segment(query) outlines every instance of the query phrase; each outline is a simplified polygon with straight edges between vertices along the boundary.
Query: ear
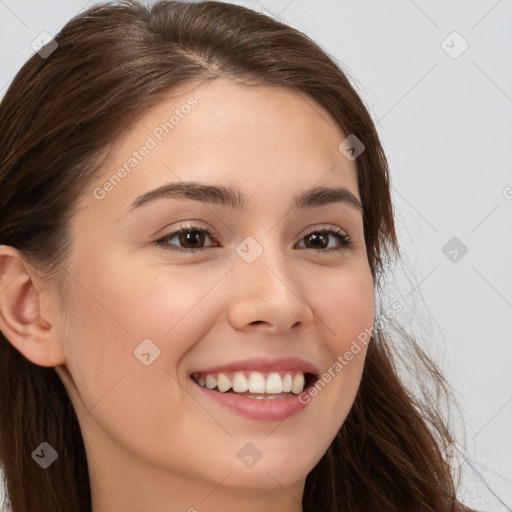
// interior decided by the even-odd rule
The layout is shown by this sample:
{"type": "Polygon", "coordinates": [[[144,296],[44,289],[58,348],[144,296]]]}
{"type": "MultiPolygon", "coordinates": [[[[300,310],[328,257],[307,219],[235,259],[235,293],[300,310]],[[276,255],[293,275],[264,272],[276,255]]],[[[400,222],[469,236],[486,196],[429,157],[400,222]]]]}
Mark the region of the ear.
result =
{"type": "Polygon", "coordinates": [[[51,315],[51,305],[48,301],[54,300],[49,283],[37,278],[33,268],[26,261],[18,250],[10,246],[0,245],[0,330],[12,345],[29,360],[33,363],[42,366],[50,367],[63,364],[65,360],[65,354],[60,345],[56,330],[52,325],[56,319],[46,318],[42,315],[42,296],[46,299],[45,305],[51,315]]]}

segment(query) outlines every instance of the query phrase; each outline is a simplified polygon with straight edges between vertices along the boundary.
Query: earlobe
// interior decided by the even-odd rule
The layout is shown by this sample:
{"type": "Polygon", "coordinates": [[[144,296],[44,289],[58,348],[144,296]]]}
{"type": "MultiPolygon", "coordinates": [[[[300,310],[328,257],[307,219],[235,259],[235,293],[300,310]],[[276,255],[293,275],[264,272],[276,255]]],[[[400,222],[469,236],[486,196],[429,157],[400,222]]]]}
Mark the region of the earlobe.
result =
{"type": "Polygon", "coordinates": [[[2,245],[0,249],[0,330],[11,344],[29,360],[35,364],[48,367],[63,364],[65,360],[63,351],[52,325],[41,313],[40,292],[36,287],[34,273],[30,272],[29,265],[23,258],[20,252],[13,247],[2,245]]]}

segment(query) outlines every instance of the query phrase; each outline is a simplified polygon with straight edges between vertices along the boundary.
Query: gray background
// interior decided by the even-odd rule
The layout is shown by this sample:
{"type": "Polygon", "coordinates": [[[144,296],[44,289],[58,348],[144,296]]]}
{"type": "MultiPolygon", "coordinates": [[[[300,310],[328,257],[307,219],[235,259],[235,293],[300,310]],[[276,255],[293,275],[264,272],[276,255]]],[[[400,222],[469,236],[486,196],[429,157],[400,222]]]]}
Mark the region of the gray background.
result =
{"type": "MultiPolygon", "coordinates": [[[[395,300],[404,306],[404,323],[421,335],[426,332],[422,344],[447,375],[461,405],[465,424],[455,426],[459,441],[469,455],[460,460],[463,479],[460,494],[467,504],[484,511],[512,511],[512,331],[512,2],[503,0],[455,1],[398,0],[394,1],[302,0],[263,0],[256,2],[236,2],[277,17],[308,34],[341,63],[371,111],[389,159],[398,231],[405,263],[389,276],[389,289],[384,301],[390,304],[395,300]],[[442,249],[455,236],[455,245],[442,249]],[[498,495],[509,507],[499,503],[498,495]]],[[[70,17],[94,3],[81,0],[0,0],[0,39],[1,43],[0,98],[19,67],[33,52],[31,44],[43,30],[54,35],[70,17]]]]}

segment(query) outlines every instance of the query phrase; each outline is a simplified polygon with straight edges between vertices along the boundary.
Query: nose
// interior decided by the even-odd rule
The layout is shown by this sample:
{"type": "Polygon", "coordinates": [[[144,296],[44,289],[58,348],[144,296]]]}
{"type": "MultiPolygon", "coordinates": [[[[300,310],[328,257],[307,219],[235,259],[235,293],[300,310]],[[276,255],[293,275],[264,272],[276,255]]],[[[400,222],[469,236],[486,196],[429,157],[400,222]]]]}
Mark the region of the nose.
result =
{"type": "Polygon", "coordinates": [[[302,330],[310,326],[313,320],[313,313],[306,299],[304,284],[292,270],[290,264],[280,252],[276,251],[271,254],[267,249],[252,264],[245,261],[237,256],[230,277],[230,303],[228,310],[228,318],[234,328],[241,331],[256,330],[273,334],[302,330]]]}

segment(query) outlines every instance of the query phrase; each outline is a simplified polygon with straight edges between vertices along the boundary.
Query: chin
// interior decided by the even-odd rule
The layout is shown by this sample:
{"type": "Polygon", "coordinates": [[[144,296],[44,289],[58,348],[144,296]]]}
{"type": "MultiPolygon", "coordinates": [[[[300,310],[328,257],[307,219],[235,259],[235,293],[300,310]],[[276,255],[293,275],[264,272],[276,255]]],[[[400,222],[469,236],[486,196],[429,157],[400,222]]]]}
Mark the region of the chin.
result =
{"type": "Polygon", "coordinates": [[[293,450],[283,446],[281,450],[276,446],[275,448],[268,447],[261,450],[261,458],[244,461],[243,451],[239,459],[235,452],[235,464],[231,458],[228,462],[233,473],[228,477],[229,485],[255,489],[272,489],[292,486],[304,480],[321,456],[304,458],[304,450],[302,450],[302,458],[296,455],[293,450]]]}
{"type": "Polygon", "coordinates": [[[260,490],[281,490],[284,488],[290,488],[304,481],[307,476],[308,472],[307,468],[296,468],[290,473],[290,468],[281,464],[278,464],[265,467],[260,467],[256,466],[247,470],[238,468],[227,478],[223,485],[246,489],[260,490]]]}

